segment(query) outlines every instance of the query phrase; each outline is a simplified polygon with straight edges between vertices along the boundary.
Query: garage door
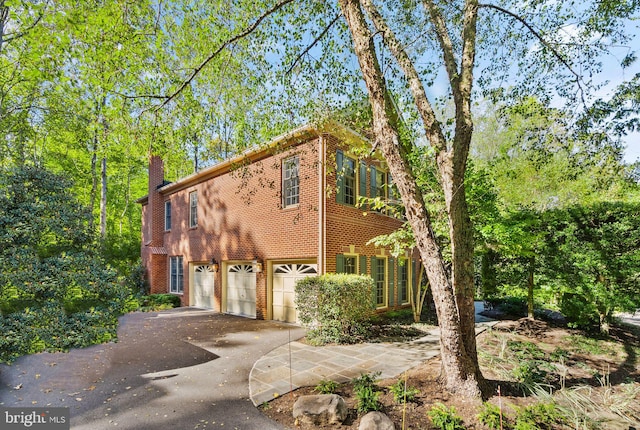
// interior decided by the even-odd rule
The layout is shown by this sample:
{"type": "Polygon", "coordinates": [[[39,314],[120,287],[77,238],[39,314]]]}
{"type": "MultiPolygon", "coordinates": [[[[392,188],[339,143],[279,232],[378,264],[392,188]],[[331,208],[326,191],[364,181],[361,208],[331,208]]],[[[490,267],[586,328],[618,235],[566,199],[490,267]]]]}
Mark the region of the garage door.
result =
{"type": "Polygon", "coordinates": [[[274,320],[289,322],[293,323],[297,322],[297,316],[295,306],[295,285],[298,280],[310,276],[317,275],[317,264],[275,264],[273,274],[273,300],[272,315],[274,320]]]}
{"type": "Polygon", "coordinates": [[[256,316],[256,275],[253,271],[253,266],[250,264],[236,264],[228,267],[227,280],[227,296],[226,300],[227,306],[227,313],[255,318],[256,316]]]}
{"type": "Polygon", "coordinates": [[[195,307],[212,309],[214,306],[214,278],[215,274],[212,267],[209,265],[196,265],[194,268],[193,284],[194,288],[194,299],[193,304],[195,307]]]}

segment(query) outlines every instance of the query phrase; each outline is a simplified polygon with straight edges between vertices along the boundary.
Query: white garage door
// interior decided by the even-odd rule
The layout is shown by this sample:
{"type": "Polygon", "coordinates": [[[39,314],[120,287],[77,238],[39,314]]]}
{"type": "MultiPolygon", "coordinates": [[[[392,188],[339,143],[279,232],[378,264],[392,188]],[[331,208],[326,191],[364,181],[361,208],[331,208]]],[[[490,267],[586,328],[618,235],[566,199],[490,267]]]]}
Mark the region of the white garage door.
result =
{"type": "Polygon", "coordinates": [[[214,278],[215,274],[212,267],[209,265],[195,265],[194,270],[193,282],[194,288],[194,295],[193,304],[195,307],[212,309],[214,306],[214,278]]]}
{"type": "Polygon", "coordinates": [[[274,320],[297,323],[297,315],[295,305],[295,285],[298,280],[310,276],[317,275],[317,264],[278,264],[274,265],[273,278],[273,303],[272,314],[274,320]]]}
{"type": "Polygon", "coordinates": [[[227,313],[255,318],[256,316],[256,275],[253,271],[253,266],[250,264],[238,264],[229,266],[227,276],[227,295],[226,299],[227,307],[227,313]]]}

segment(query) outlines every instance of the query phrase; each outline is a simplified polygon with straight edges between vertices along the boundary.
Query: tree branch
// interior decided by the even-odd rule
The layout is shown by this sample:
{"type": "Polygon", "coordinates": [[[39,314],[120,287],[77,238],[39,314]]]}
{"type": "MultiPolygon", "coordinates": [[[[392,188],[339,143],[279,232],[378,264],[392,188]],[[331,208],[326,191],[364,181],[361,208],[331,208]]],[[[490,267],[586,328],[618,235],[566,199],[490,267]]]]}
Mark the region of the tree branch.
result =
{"type": "Polygon", "coordinates": [[[434,0],[423,0],[423,4],[430,17],[436,31],[436,35],[443,54],[443,59],[453,93],[454,98],[459,97],[459,83],[460,77],[454,53],[453,44],[449,36],[445,21],[440,11],[433,1],[434,0]]]}
{"type": "Polygon", "coordinates": [[[391,29],[386,23],[377,9],[371,0],[362,0],[361,2],[369,17],[373,23],[378,33],[381,33],[386,44],[402,69],[409,82],[410,89],[417,107],[422,119],[426,134],[431,144],[437,152],[446,151],[446,141],[436,117],[435,113],[426,95],[426,91],[417,71],[408,55],[391,29]]]}
{"type": "Polygon", "coordinates": [[[584,96],[585,92],[581,84],[581,76],[576,72],[574,70],[565,58],[530,24],[523,18],[513,12],[499,6],[491,4],[481,4],[477,4],[479,8],[488,8],[496,10],[516,20],[526,27],[529,32],[535,36],[539,41],[543,45],[564,65],[575,78],[576,85],[578,86],[581,101],[586,107],[586,102],[584,96]]]}
{"type": "MultiPolygon", "coordinates": [[[[43,17],[44,13],[45,12],[41,11],[33,23],[23,30],[17,33],[6,33],[3,37],[4,43],[6,43],[16,39],[24,36],[31,30],[40,22],[43,17]]],[[[7,15],[8,13],[8,6],[7,8],[7,15]]]]}
{"type": "Polygon", "coordinates": [[[324,36],[340,17],[340,14],[337,14],[334,18],[324,30],[313,40],[311,44],[307,46],[303,52],[299,54],[291,65],[284,74],[288,75],[293,69],[301,58],[305,56],[324,36]]]}
{"type": "Polygon", "coordinates": [[[167,96],[165,100],[158,108],[159,109],[165,106],[185,89],[195,78],[208,63],[216,57],[228,46],[252,33],[260,24],[264,19],[273,14],[294,0],[281,0],[270,9],[261,15],[250,25],[246,29],[234,36],[224,42],[199,65],[195,68],[191,74],[174,92],[167,96]]]}

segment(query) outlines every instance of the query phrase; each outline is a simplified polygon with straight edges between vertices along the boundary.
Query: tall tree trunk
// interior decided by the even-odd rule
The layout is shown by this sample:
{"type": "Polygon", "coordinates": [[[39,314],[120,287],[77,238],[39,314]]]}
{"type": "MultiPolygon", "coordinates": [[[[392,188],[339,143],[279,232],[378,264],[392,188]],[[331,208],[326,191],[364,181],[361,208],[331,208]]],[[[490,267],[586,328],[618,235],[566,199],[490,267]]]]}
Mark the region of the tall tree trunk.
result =
{"type": "Polygon", "coordinates": [[[535,318],[534,313],[534,289],[535,283],[534,285],[535,262],[535,256],[531,256],[528,260],[528,279],[527,283],[528,289],[528,297],[527,301],[528,313],[528,318],[532,320],[536,319],[535,318]]]}
{"type": "Polygon", "coordinates": [[[107,171],[107,162],[106,157],[103,157],[101,164],[101,188],[100,211],[100,233],[102,240],[105,240],[107,235],[107,171]]]}
{"type": "Polygon", "coordinates": [[[610,318],[607,312],[599,312],[599,325],[600,333],[605,335],[609,335],[610,333],[610,318]]]}
{"type": "MultiPolygon", "coordinates": [[[[395,108],[388,105],[387,90],[373,44],[373,38],[357,0],[339,0],[340,5],[352,35],[355,50],[368,91],[373,114],[375,142],[385,159],[399,191],[432,289],[441,332],[441,351],[445,382],[448,389],[467,397],[480,397],[482,376],[478,367],[474,331],[472,345],[467,343],[469,311],[463,308],[469,306],[469,299],[462,296],[468,293],[469,288],[462,285],[468,277],[468,265],[461,260],[469,255],[470,246],[464,243],[464,238],[469,239],[470,228],[464,228],[468,218],[463,192],[461,200],[454,197],[446,203],[451,213],[450,218],[455,224],[452,228],[463,228],[452,239],[452,246],[456,247],[456,255],[460,260],[456,263],[458,290],[454,294],[454,285],[450,282],[441,253],[431,226],[430,219],[397,130],[393,125],[390,113],[395,108]],[[459,313],[459,306],[464,309],[459,313]]],[[[448,186],[453,187],[460,184],[453,167],[449,166],[453,175],[448,186]]],[[[473,296],[471,296],[471,308],[473,308],[473,296]]]]}
{"type": "Polygon", "coordinates": [[[361,0],[378,32],[382,33],[385,44],[393,54],[408,80],[415,104],[423,123],[425,134],[436,153],[436,162],[445,198],[449,224],[452,253],[452,275],[451,284],[455,293],[456,303],[463,339],[466,349],[476,364],[477,380],[482,380],[477,361],[475,330],[475,317],[473,271],[473,233],[467,206],[464,180],[473,127],[470,102],[473,66],[475,55],[476,22],[478,6],[476,0],[467,1],[464,12],[463,46],[460,67],[456,63],[452,40],[449,37],[445,22],[436,4],[430,0],[424,0],[425,8],[436,30],[437,38],[440,45],[456,108],[455,135],[451,149],[449,148],[442,129],[430,103],[419,75],[412,61],[404,49],[373,4],[371,0],[361,0]]]}
{"type": "Polygon", "coordinates": [[[94,222],[94,212],[97,193],[98,182],[97,167],[97,158],[98,138],[97,131],[94,131],[93,144],[91,158],[91,164],[90,168],[91,173],[92,185],[90,195],[90,201],[89,205],[92,211],[92,215],[89,220],[89,226],[91,230],[93,230],[94,222]]]}

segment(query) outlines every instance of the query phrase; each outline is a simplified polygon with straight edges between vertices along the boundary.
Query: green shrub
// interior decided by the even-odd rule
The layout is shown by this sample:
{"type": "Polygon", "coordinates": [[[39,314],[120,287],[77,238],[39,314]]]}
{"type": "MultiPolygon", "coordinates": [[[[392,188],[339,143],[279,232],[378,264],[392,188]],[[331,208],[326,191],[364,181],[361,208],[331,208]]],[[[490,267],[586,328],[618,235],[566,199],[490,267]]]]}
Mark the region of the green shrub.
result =
{"type": "Polygon", "coordinates": [[[139,258],[138,261],[132,266],[128,275],[125,280],[125,283],[132,292],[142,296],[149,295],[150,291],[150,287],[149,283],[145,277],[145,273],[146,269],[139,258]]]}
{"type": "Polygon", "coordinates": [[[457,413],[454,407],[448,408],[443,404],[439,403],[431,408],[427,414],[435,427],[442,430],[465,430],[462,419],[457,413]]]}
{"type": "Polygon", "coordinates": [[[0,361],[9,362],[22,355],[46,351],[62,351],[112,340],[116,335],[118,317],[126,311],[131,302],[132,293],[115,270],[107,264],[100,254],[100,243],[91,225],[91,210],[72,197],[70,182],[63,177],[35,167],[23,167],[14,169],[0,169],[0,274],[0,361]],[[20,228],[16,228],[15,218],[20,220],[20,228]]]}
{"type": "Polygon", "coordinates": [[[548,374],[545,370],[541,369],[541,361],[535,360],[526,360],[520,362],[511,372],[516,381],[517,381],[525,394],[531,393],[536,385],[544,382],[548,374]]]}
{"type": "Polygon", "coordinates": [[[400,403],[413,402],[418,394],[420,394],[419,390],[413,387],[406,386],[406,381],[400,378],[396,383],[388,387],[392,394],[396,403],[400,403]]]}
{"type": "Polygon", "coordinates": [[[372,387],[363,387],[356,391],[357,405],[357,411],[362,414],[372,411],[378,411],[382,409],[382,405],[379,400],[380,394],[381,393],[372,387]]]}
{"type": "Polygon", "coordinates": [[[352,382],[357,401],[357,405],[356,407],[359,413],[365,413],[371,411],[377,411],[382,409],[382,405],[379,401],[380,393],[375,381],[380,374],[380,372],[376,372],[372,374],[361,374],[361,376],[353,379],[352,382]]]}
{"type": "Polygon", "coordinates": [[[362,374],[358,377],[352,379],[352,383],[355,391],[360,388],[365,387],[377,387],[376,382],[377,378],[380,376],[381,372],[378,371],[371,374],[362,374]]]}
{"type": "Polygon", "coordinates": [[[598,326],[598,313],[594,302],[580,295],[571,293],[565,293],[562,297],[560,305],[560,310],[569,322],[568,325],[574,328],[591,329],[598,326]]]}
{"type": "Polygon", "coordinates": [[[365,276],[342,274],[327,274],[322,276],[303,278],[296,283],[296,305],[298,312],[298,320],[308,329],[307,338],[311,343],[319,345],[329,343],[353,343],[363,338],[370,326],[368,319],[372,312],[372,297],[374,285],[372,278],[365,276]]]}
{"type": "Polygon", "coordinates": [[[516,417],[515,430],[552,430],[556,424],[561,424],[566,421],[554,403],[538,403],[518,410],[516,417]]]}
{"type": "Polygon", "coordinates": [[[323,379],[318,383],[314,389],[314,391],[318,392],[322,394],[334,394],[338,387],[338,383],[332,380],[325,380],[323,379]]]}
{"type": "Polygon", "coordinates": [[[181,305],[180,298],[178,295],[165,293],[166,294],[154,294],[140,297],[139,301],[140,303],[141,310],[146,311],[157,311],[176,308],[181,305]]]}
{"type": "Polygon", "coordinates": [[[489,402],[485,402],[482,409],[477,417],[480,422],[484,424],[492,430],[496,430],[506,428],[506,420],[503,421],[502,413],[499,407],[489,402]]]}

